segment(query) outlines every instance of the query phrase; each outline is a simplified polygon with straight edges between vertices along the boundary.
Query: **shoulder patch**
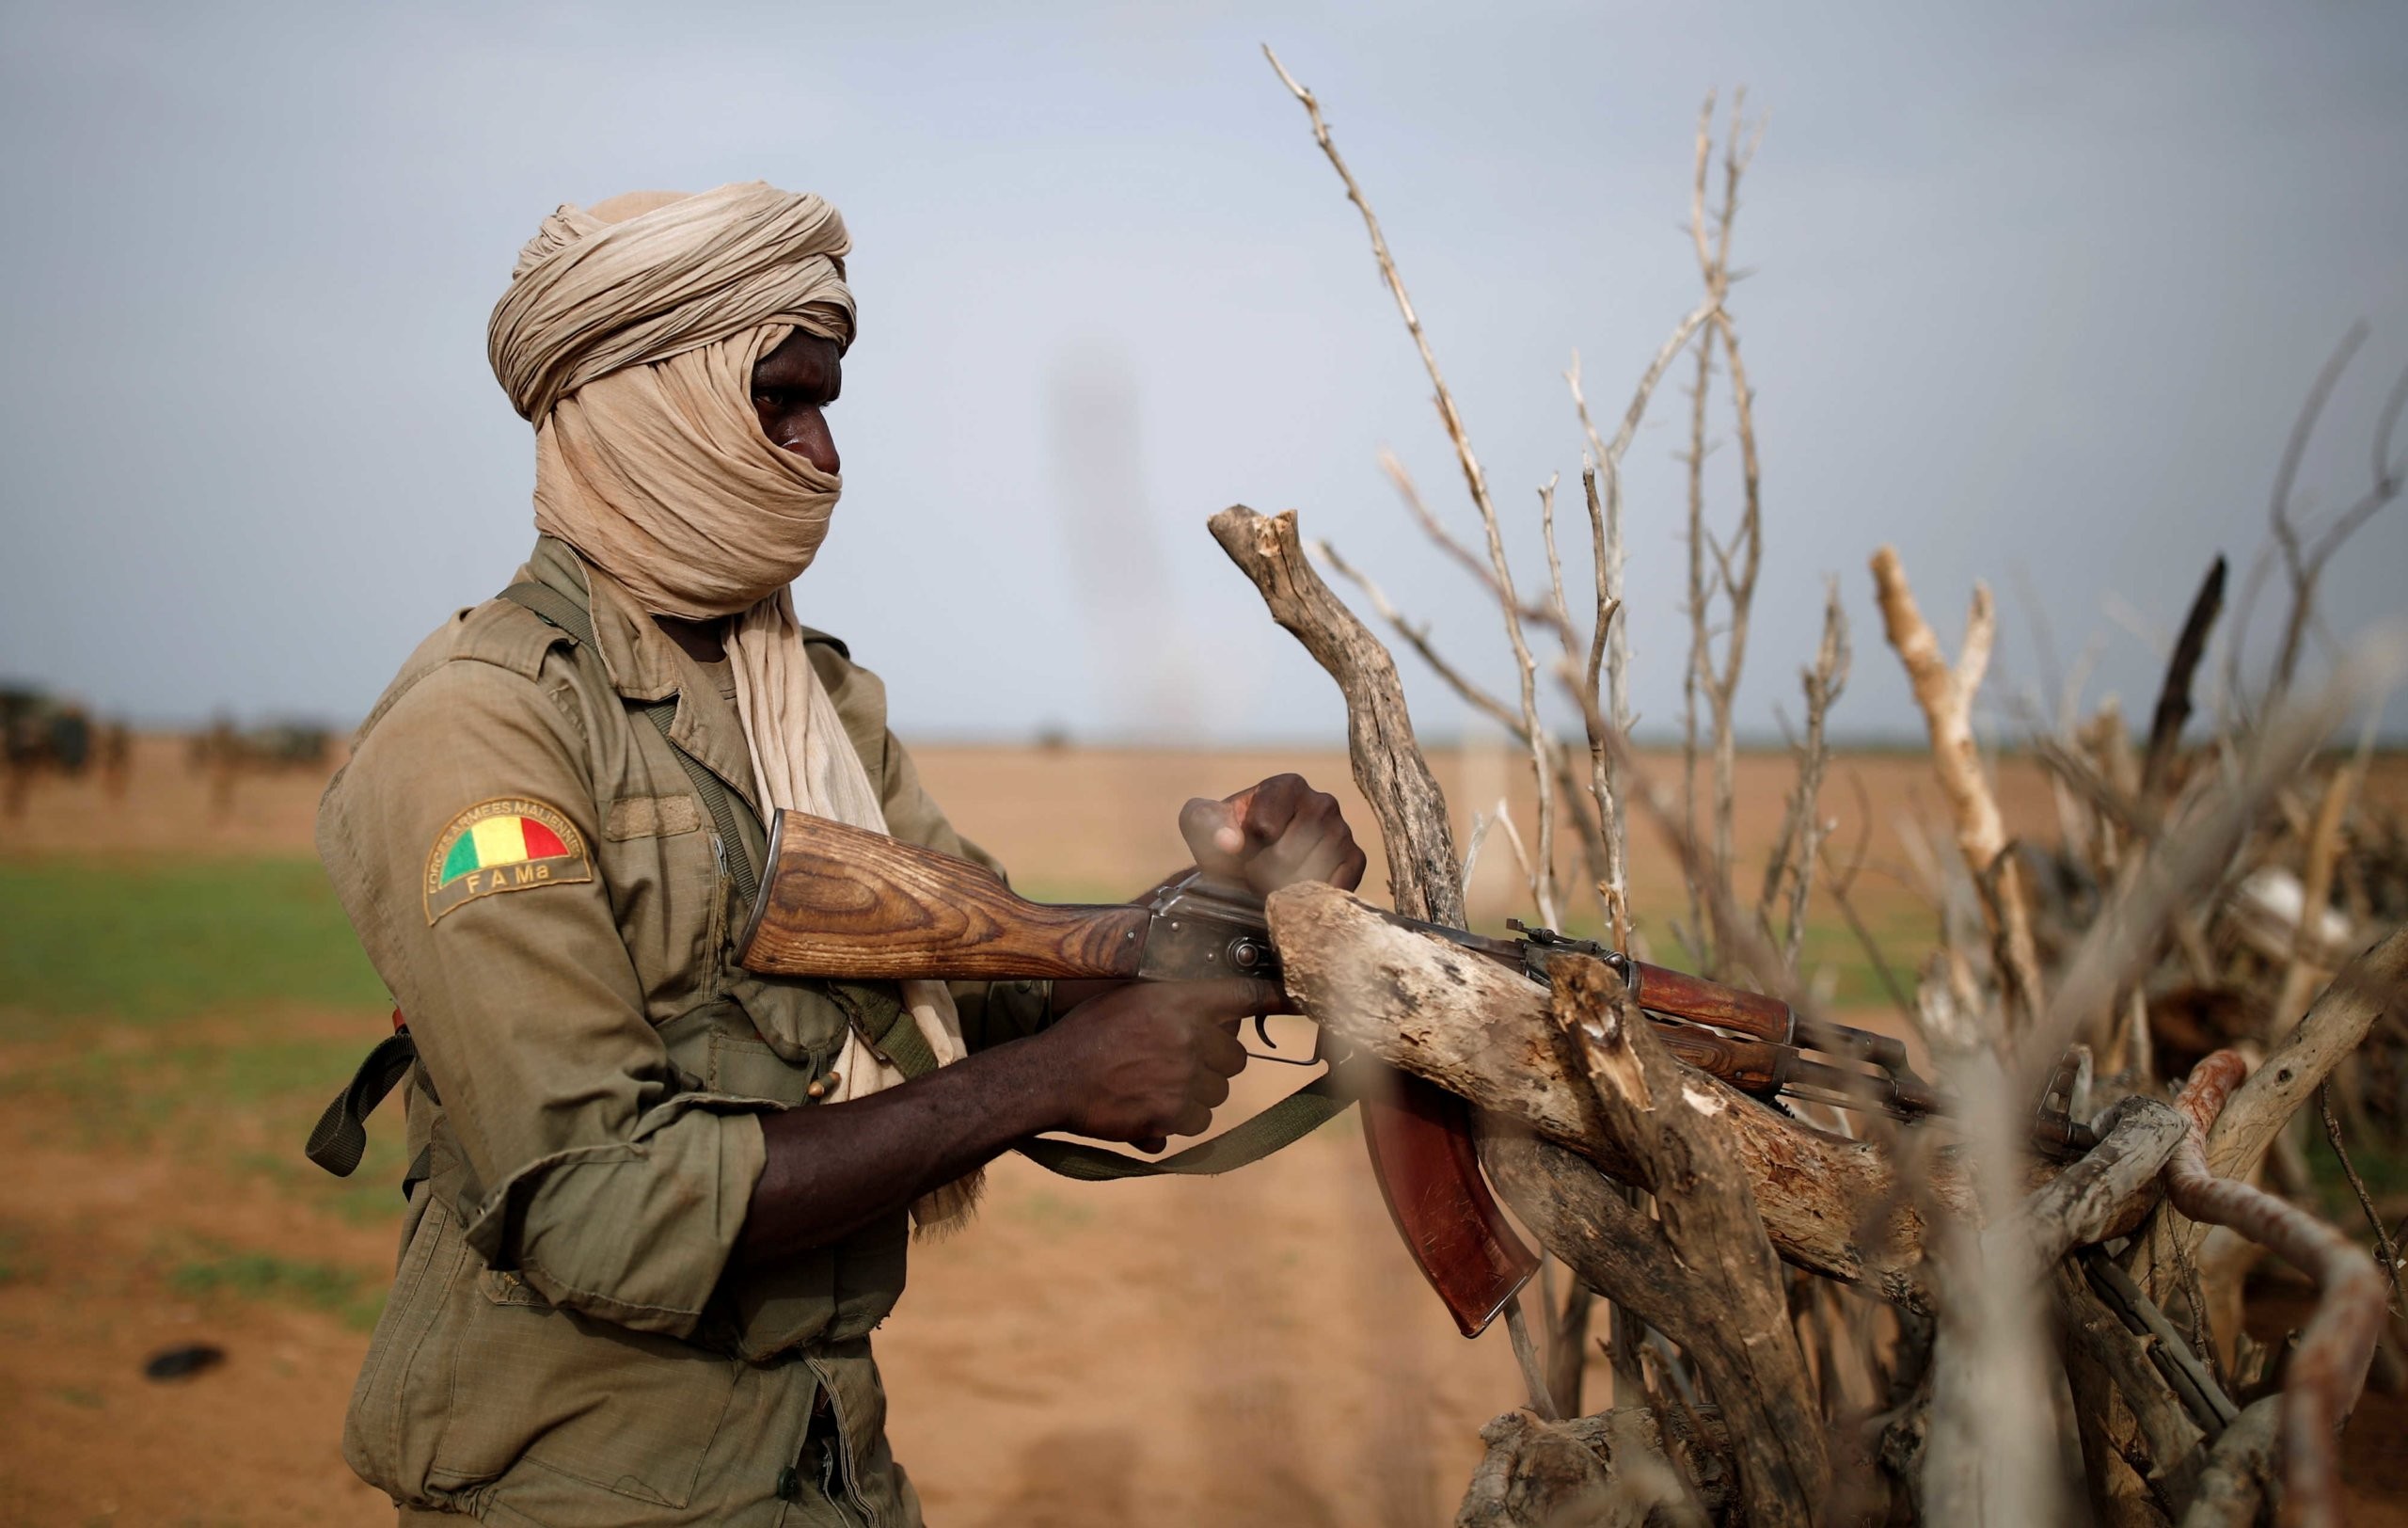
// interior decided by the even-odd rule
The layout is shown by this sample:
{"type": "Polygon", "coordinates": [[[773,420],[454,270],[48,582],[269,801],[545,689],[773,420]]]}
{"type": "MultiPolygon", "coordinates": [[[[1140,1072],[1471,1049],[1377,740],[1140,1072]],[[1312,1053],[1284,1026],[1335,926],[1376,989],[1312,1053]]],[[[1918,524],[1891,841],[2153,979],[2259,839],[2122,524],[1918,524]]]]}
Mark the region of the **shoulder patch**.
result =
{"type": "Polygon", "coordinates": [[[495,894],[593,880],[591,865],[584,841],[565,815],[547,803],[525,798],[498,798],[480,803],[455,817],[437,838],[427,860],[423,889],[424,909],[430,925],[466,902],[495,894]]]}

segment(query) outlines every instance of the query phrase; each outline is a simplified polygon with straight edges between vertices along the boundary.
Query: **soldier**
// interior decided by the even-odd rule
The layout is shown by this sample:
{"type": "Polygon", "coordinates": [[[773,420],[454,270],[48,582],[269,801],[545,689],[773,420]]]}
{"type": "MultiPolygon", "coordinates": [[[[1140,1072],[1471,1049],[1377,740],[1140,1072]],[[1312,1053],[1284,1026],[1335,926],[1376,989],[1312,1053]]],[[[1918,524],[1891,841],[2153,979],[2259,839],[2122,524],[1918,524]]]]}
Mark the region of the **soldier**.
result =
{"type": "MultiPolygon", "coordinates": [[[[869,1335],[902,1292],[909,1234],[967,1218],[983,1164],[1015,1140],[1055,1128],[1153,1149],[1204,1128],[1244,1061],[1233,1023],[1278,997],[1261,985],[768,981],[740,970],[730,949],[765,855],[764,819],[794,807],[992,864],[950,826],[886,724],[884,687],[837,639],[798,625],[787,585],[812,562],[842,485],[827,418],[854,327],[842,219],[824,200],[752,183],[689,197],[647,193],[556,212],[526,247],[489,328],[495,372],[536,433],[536,548],[510,590],[448,621],[404,664],[323,800],[318,843],[353,923],[408,1021],[408,1205],[396,1280],[353,1398],[345,1457],[415,1522],[463,1514],[499,1524],[916,1524],[917,1498],[889,1452],[869,1335]]],[[[1332,798],[1284,775],[1180,816],[1197,863],[1266,890],[1301,879],[1356,884],[1365,862],[1332,798]]]]}

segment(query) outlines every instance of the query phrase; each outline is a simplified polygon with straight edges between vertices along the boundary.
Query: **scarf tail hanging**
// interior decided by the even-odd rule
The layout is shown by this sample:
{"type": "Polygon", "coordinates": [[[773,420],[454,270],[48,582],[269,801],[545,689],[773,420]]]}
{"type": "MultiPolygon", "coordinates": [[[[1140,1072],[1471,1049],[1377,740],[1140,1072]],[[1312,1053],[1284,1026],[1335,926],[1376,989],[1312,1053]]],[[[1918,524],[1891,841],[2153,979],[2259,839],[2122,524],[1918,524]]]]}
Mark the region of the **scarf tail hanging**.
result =
{"type": "MultiPolygon", "coordinates": [[[[734,625],[728,644],[737,704],[759,788],[772,809],[796,809],[880,833],[889,832],[879,797],[807,654],[788,590],[782,590],[745,612],[734,625]]],[[[948,987],[937,980],[901,982],[902,1000],[941,1067],[967,1055],[958,1014],[948,987]]],[[[967,1222],[983,1186],[983,1169],[923,1196],[911,1205],[917,1234],[923,1237],[943,1235],[967,1222]]],[[[900,1072],[878,1058],[859,1033],[849,1033],[835,1067],[841,1076],[832,1103],[858,1098],[905,1081],[900,1072]]]]}
{"type": "MultiPolygon", "coordinates": [[[[851,245],[840,215],[821,199],[750,183],[687,197],[653,192],[554,213],[526,247],[488,326],[488,351],[497,377],[537,431],[536,520],[651,613],[690,619],[734,616],[728,645],[739,715],[763,803],[887,833],[879,796],[807,657],[788,586],[814,560],[841,491],[841,479],[768,440],[750,399],[755,363],[798,327],[849,346],[856,318],[842,263],[851,245]]],[[[910,982],[903,996],[940,1065],[966,1055],[956,1007],[943,983],[910,982]]],[[[863,1096],[904,1080],[855,1034],[839,1058],[837,1101],[863,1096]]],[[[923,1196],[912,1207],[923,1236],[961,1224],[978,1196],[978,1173],[923,1196]]]]}

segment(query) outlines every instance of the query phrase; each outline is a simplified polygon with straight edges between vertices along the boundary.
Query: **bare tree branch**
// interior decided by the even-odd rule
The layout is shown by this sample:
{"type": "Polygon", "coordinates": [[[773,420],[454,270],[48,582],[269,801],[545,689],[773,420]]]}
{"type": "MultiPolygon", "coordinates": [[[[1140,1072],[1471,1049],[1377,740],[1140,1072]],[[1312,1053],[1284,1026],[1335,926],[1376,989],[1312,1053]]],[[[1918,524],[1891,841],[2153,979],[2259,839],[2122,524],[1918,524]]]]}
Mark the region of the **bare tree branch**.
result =
{"type": "Polygon", "coordinates": [[[2196,669],[2203,657],[2210,630],[2223,603],[2226,571],[2226,558],[2216,556],[2192,604],[2167,668],[2153,714],[2141,787],[2143,798],[2153,801],[2162,795],[2181,732],[2192,711],[2192,688],[2196,669]]]}
{"type": "Polygon", "coordinates": [[[1804,736],[1796,747],[1798,775],[1772,854],[1768,857],[1763,896],[1759,907],[1759,921],[1769,932],[1771,914],[1784,878],[1790,892],[1783,954],[1794,972],[1801,953],[1814,875],[1829,826],[1821,816],[1819,794],[1828,762],[1827,723],[1830,711],[1845,689],[1850,662],[1847,625],[1835,578],[1829,582],[1823,631],[1814,663],[1799,673],[1807,705],[1804,736]]]}
{"type": "Polygon", "coordinates": [[[2372,438],[2369,486],[2319,533],[2305,529],[2295,495],[2299,475],[2317,425],[2349,365],[2370,333],[2364,320],[2353,324],[2319,373],[2288,438],[2270,498],[2269,520],[2273,560],[2262,554],[2253,563],[2240,599],[2234,637],[2227,649],[2226,682],[2229,701],[2247,708],[2242,672],[2244,640],[2257,595],[2273,561],[2279,561],[2291,597],[2266,690],[2266,702],[2279,701],[2293,682],[2306,633],[2316,625],[2316,589],[2325,567],[2343,544],[2402,491],[2404,470],[2391,455],[2392,438],[2403,411],[2408,409],[2408,371],[2403,371],[2387,394],[2372,438]]]}
{"type": "Polygon", "coordinates": [[[1441,794],[1418,746],[1391,657],[1313,571],[1299,541],[1293,510],[1269,518],[1235,504],[1212,517],[1209,526],[1215,540],[1256,585],[1275,621],[1295,636],[1347,693],[1350,750],[1357,781],[1382,828],[1392,901],[1399,912],[1455,925],[1464,922],[1459,885],[1460,866],[1441,794]]]}
{"type": "Polygon", "coordinates": [[[1325,538],[1309,543],[1309,555],[1359,588],[1382,620],[1461,698],[1508,730],[1519,742],[1528,743],[1518,713],[1445,658],[1434,645],[1427,622],[1417,625],[1402,614],[1380,586],[1346,561],[1325,538]]]}
{"type": "MultiPolygon", "coordinates": [[[[1387,246],[1377,216],[1334,143],[1316,99],[1289,73],[1266,45],[1265,57],[1307,112],[1314,136],[1362,216],[1377,263],[1433,385],[1436,405],[1482,527],[1493,586],[1519,671],[1520,705],[1538,798],[1538,876],[1540,913],[1549,923],[1560,921],[1553,858],[1555,768],[1536,703],[1536,665],[1525,635],[1523,612],[1503,542],[1499,517],[1460,412],[1387,246]]],[[[1409,480],[1391,457],[1390,471],[1412,502],[1409,480]]],[[[1560,631],[1568,650],[1572,641],[1567,623],[1560,631]]],[[[1434,527],[1434,519],[1423,513],[1424,524],[1434,527]]]]}
{"type": "Polygon", "coordinates": [[[1995,616],[1987,586],[1977,583],[1959,656],[1952,666],[1943,657],[1937,637],[1920,612],[1894,549],[1885,545],[1876,552],[1872,565],[1889,641],[1907,669],[1929,732],[1935,772],[1955,817],[1959,851],[1974,877],[1996,876],[1992,931],[2004,950],[2019,1009],[2026,1025],[2040,1012],[2043,1001],[2038,963],[2021,876],[2009,854],[2003,819],[1983,769],[1972,725],[1972,703],[1987,665],[1995,633],[1995,616]]]}
{"type": "Polygon", "coordinates": [[[2165,1179],[2170,1203],[2194,1221],[2227,1226],[2269,1248],[2317,1281],[2321,1297],[2286,1371],[2282,1427],[2289,1512],[2305,1528],[2338,1528],[2340,1520],[2337,1432],[2360,1393],[2384,1313],[2384,1281],[2365,1253],[2338,1231],[2286,1202],[2240,1181],[2213,1176],[2208,1166],[2209,1129],[2248,1066],[2238,1054],[2225,1050],[2210,1057],[2194,1070],[2177,1105],[2192,1119],[2192,1130],[2168,1165],[2165,1179]]]}

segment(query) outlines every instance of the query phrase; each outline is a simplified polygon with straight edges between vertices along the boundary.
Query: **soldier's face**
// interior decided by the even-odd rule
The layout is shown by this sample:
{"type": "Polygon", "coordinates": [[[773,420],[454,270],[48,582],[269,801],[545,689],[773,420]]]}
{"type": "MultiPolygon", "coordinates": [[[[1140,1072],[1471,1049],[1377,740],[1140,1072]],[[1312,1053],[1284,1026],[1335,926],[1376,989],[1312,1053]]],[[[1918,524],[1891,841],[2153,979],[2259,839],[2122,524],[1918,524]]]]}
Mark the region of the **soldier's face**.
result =
{"type": "Polygon", "coordinates": [[[842,465],[824,411],[841,392],[841,351],[834,341],[797,330],[755,364],[752,389],[752,402],[766,437],[779,448],[798,454],[826,473],[839,473],[842,465]]]}

